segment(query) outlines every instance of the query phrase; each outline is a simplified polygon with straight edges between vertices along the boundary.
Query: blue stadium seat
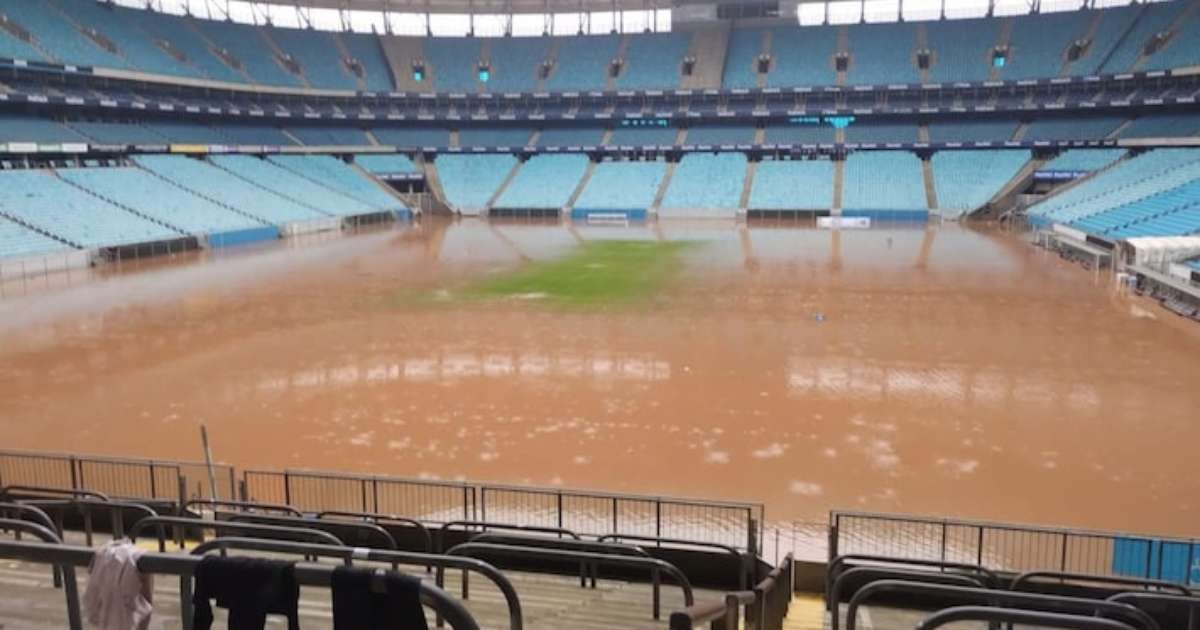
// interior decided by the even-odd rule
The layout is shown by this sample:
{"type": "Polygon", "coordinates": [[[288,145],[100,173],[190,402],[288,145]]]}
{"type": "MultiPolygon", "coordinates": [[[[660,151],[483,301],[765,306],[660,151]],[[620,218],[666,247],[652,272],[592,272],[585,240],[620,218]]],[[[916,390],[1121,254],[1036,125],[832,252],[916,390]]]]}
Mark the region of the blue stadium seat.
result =
{"type": "Polygon", "coordinates": [[[1082,118],[1078,117],[1038,119],[1030,123],[1024,137],[1025,141],[1034,140],[1056,140],[1060,141],[1079,140],[1097,140],[1104,139],[1118,127],[1124,120],[1122,116],[1108,115],[1101,115],[1082,118]]]}
{"type": "Polygon", "coordinates": [[[227,123],[215,125],[215,129],[229,140],[231,144],[246,145],[287,146],[297,144],[289,138],[279,129],[270,125],[227,123]]]}
{"type": "Polygon", "coordinates": [[[575,204],[575,210],[580,211],[611,212],[643,212],[651,207],[661,182],[666,173],[666,163],[660,160],[653,161],[604,161],[597,165],[586,187],[575,204]]]}
{"type": "Polygon", "coordinates": [[[1003,142],[1011,140],[1017,128],[1017,120],[975,120],[933,121],[928,125],[930,141],[942,143],[951,142],[1003,142]]]}
{"type": "Polygon", "coordinates": [[[87,138],[63,125],[49,119],[27,115],[7,113],[0,113],[0,142],[69,143],[84,143],[89,142],[87,138]]]}
{"type": "Polygon", "coordinates": [[[373,34],[351,33],[340,33],[336,36],[340,38],[351,57],[358,61],[365,75],[366,90],[376,92],[387,92],[395,89],[391,71],[378,37],[373,34]]]}
{"type": "Polygon", "coordinates": [[[1200,134],[1200,117],[1190,113],[1180,114],[1148,114],[1134,119],[1119,135],[1123,138],[1145,138],[1150,137],[1159,138],[1193,136],[1200,134]]]}
{"type": "Polygon", "coordinates": [[[381,210],[351,196],[332,189],[261,158],[245,155],[216,155],[211,158],[212,163],[225,170],[254,183],[259,186],[330,216],[348,216],[377,213],[381,210]]]}
{"type": "Polygon", "coordinates": [[[268,85],[295,87],[301,87],[302,83],[298,77],[285,70],[278,60],[275,53],[268,44],[264,34],[259,28],[245,24],[207,20],[196,20],[193,24],[198,30],[216,45],[225,50],[242,64],[245,72],[256,82],[268,85]]]}
{"type": "Polygon", "coordinates": [[[619,126],[614,129],[608,144],[614,146],[670,146],[675,144],[679,129],[672,127],[649,127],[619,126]]]}
{"type": "Polygon", "coordinates": [[[485,88],[490,92],[534,92],[537,85],[538,68],[549,58],[550,48],[554,40],[548,37],[508,37],[493,40],[490,45],[489,61],[490,65],[490,76],[485,88]]]}
{"type": "Polygon", "coordinates": [[[764,135],[766,144],[832,144],[835,140],[835,130],[832,126],[825,124],[782,124],[766,126],[764,135]]]}
{"type": "Polygon", "coordinates": [[[310,146],[368,146],[372,144],[362,130],[352,127],[310,126],[296,126],[288,128],[288,132],[297,138],[304,144],[310,146]]]}
{"type": "Polygon", "coordinates": [[[1058,76],[1066,60],[1065,52],[1070,43],[1085,36],[1092,17],[1091,13],[1069,11],[1060,13],[1049,13],[1014,17],[1009,43],[1009,53],[1005,65],[998,74],[999,78],[1006,80],[1017,80],[1058,76]]]}
{"type": "Polygon", "coordinates": [[[660,214],[666,215],[675,214],[671,210],[688,210],[688,214],[694,214],[699,211],[726,209],[733,210],[738,208],[746,174],[747,160],[745,154],[738,152],[721,153],[691,153],[684,155],[677,166],[661,204],[660,214]]]}
{"type": "Polygon", "coordinates": [[[1139,9],[1141,16],[1133,21],[1132,27],[1121,35],[1119,42],[1099,68],[1100,74],[1115,74],[1129,71],[1140,56],[1145,45],[1151,37],[1167,28],[1170,24],[1189,3],[1173,1],[1143,4],[1139,9]]]}
{"type": "Polygon", "coordinates": [[[136,123],[94,122],[90,121],[72,121],[67,123],[73,129],[96,143],[103,144],[162,144],[166,142],[165,138],[146,127],[136,123]]]}
{"type": "Polygon", "coordinates": [[[999,40],[1001,21],[992,19],[964,19],[926,22],[928,45],[934,54],[930,69],[930,79],[935,82],[978,82],[987,80],[991,66],[990,54],[999,40]]]}
{"type": "Polygon", "coordinates": [[[421,127],[375,127],[370,130],[381,144],[402,147],[449,147],[449,134],[447,130],[421,127]]]}
{"type": "Polygon", "coordinates": [[[0,259],[7,258],[18,258],[69,250],[70,246],[16,222],[0,216],[0,259]]]}
{"type": "Polygon", "coordinates": [[[577,154],[568,155],[535,155],[526,162],[495,204],[496,208],[519,209],[560,209],[566,206],[570,198],[586,171],[589,161],[587,155],[577,154]]]}
{"type": "Polygon", "coordinates": [[[896,216],[915,216],[913,212],[927,212],[928,206],[923,183],[924,179],[921,161],[915,154],[905,151],[860,151],[849,154],[844,165],[843,192],[842,203],[844,214],[851,215],[886,216],[892,213],[896,216]]]}
{"type": "Polygon", "coordinates": [[[916,26],[906,23],[889,24],[870,24],[848,28],[851,59],[846,76],[847,85],[913,84],[922,82],[915,59],[916,39],[916,26]]]}
{"type": "Polygon", "coordinates": [[[821,26],[806,27],[777,27],[773,29],[771,51],[773,66],[767,77],[767,85],[774,87],[813,86],[835,85],[837,78],[834,62],[834,56],[837,50],[837,27],[821,26]]]}
{"type": "Polygon", "coordinates": [[[1121,39],[1143,6],[1135,4],[1128,6],[1106,9],[1099,12],[1100,21],[1088,47],[1081,58],[1073,62],[1070,69],[1070,74],[1076,76],[1094,75],[1099,73],[1101,65],[1108,54],[1121,39]]]}
{"type": "Polygon", "coordinates": [[[693,145],[741,145],[753,143],[755,129],[752,124],[699,124],[689,127],[686,139],[686,144],[693,145]]]}
{"type": "Polygon", "coordinates": [[[437,91],[475,93],[479,85],[477,77],[477,65],[481,58],[481,40],[474,38],[427,38],[422,41],[423,48],[437,91]]]}
{"type": "Polygon", "coordinates": [[[604,133],[603,130],[592,128],[579,128],[569,127],[563,128],[551,127],[542,130],[538,140],[538,146],[544,147],[551,146],[594,146],[599,145],[604,133]]]}
{"type": "Polygon", "coordinates": [[[515,156],[504,154],[459,155],[454,154],[438,155],[435,163],[447,202],[454,208],[465,213],[478,213],[486,209],[487,203],[503,183],[517,162],[515,156]]]}
{"type": "Polygon", "coordinates": [[[672,33],[665,33],[628,35],[629,40],[624,60],[624,66],[614,85],[620,89],[658,89],[675,88],[679,86],[682,62],[690,46],[691,35],[687,33],[672,33]]]}
{"type": "Polygon", "coordinates": [[[308,29],[266,28],[263,32],[286,54],[291,55],[292,59],[299,65],[304,76],[313,88],[349,90],[358,90],[358,80],[345,63],[333,33],[308,29]]]}
{"type": "Polygon", "coordinates": [[[834,200],[833,184],[834,176],[833,162],[826,160],[782,160],[778,161],[763,161],[757,167],[748,204],[748,210],[826,210],[832,208],[834,200]]]}
{"type": "Polygon", "coordinates": [[[466,147],[476,146],[485,147],[522,147],[527,146],[534,130],[527,128],[501,127],[464,127],[459,129],[459,146],[466,147]]]}
{"type": "Polygon", "coordinates": [[[272,163],[347,197],[354,199],[378,211],[396,212],[408,210],[400,200],[363,175],[357,169],[338,158],[326,155],[277,155],[266,158],[272,163]]]}
{"type": "Polygon", "coordinates": [[[130,65],[118,55],[105,50],[75,28],[53,3],[46,1],[14,0],[0,0],[0,11],[28,31],[39,48],[63,62],[80,65],[130,69],[130,65]]]}
{"type": "Polygon", "coordinates": [[[1126,150],[1117,148],[1109,149],[1069,149],[1042,165],[1039,170],[1046,171],[1089,172],[1105,168],[1125,155],[1126,150]]]}
{"type": "Polygon", "coordinates": [[[547,91],[571,91],[602,90],[605,86],[609,63],[617,56],[621,38],[617,35],[589,35],[560,39],[555,67],[545,83],[547,91]]]}
{"type": "Polygon", "coordinates": [[[757,84],[757,59],[762,51],[763,29],[736,28],[731,31],[726,57],[722,84],[726,89],[741,88],[754,88],[757,84]]]}
{"type": "Polygon", "coordinates": [[[931,163],[939,208],[944,216],[953,216],[978,209],[989,201],[1022,170],[1032,157],[1028,150],[986,150],[962,150],[940,151],[932,156],[931,163]]]}
{"type": "MultiPolygon", "coordinates": [[[[113,6],[93,0],[50,0],[62,11],[83,26],[94,28],[114,44],[123,63],[118,63],[116,67],[132,67],[146,72],[170,75],[199,76],[197,72],[174,59],[132,22],[123,19],[129,11],[117,11],[113,6]]],[[[93,43],[85,37],[80,36],[88,45],[93,43]]]]}
{"type": "Polygon", "coordinates": [[[388,175],[420,173],[421,169],[407,156],[400,154],[357,154],[354,158],[355,163],[370,173],[378,175],[388,175]]]}
{"type": "Polygon", "coordinates": [[[210,46],[192,25],[193,20],[140,9],[113,8],[114,19],[135,25],[153,41],[169,43],[172,48],[185,57],[185,61],[177,64],[177,68],[170,73],[186,76],[194,75],[220,81],[245,83],[245,77],[227,65],[210,50],[210,46]]]}

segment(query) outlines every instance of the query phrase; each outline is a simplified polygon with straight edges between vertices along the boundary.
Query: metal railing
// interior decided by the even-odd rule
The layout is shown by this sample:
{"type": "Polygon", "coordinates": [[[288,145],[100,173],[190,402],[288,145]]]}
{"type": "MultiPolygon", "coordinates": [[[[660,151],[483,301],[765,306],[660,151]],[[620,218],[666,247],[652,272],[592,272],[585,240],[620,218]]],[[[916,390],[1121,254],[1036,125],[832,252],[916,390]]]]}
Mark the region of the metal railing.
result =
{"type": "Polygon", "coordinates": [[[174,540],[180,548],[184,548],[187,530],[209,530],[248,537],[318,543],[342,546],[341,540],[329,533],[318,529],[220,521],[181,517],[152,517],[141,520],[130,529],[129,538],[135,542],[145,529],[154,528],[156,532],[159,552],[165,552],[166,530],[169,528],[175,531],[174,540]]]}
{"type": "Polygon", "coordinates": [[[220,464],[213,467],[217,484],[216,493],[209,487],[206,465],[202,463],[53,453],[0,450],[0,486],[28,486],[51,487],[66,490],[88,490],[116,497],[144,500],[168,500],[182,503],[190,497],[233,498],[236,487],[236,474],[232,466],[220,464]],[[195,484],[187,488],[185,482],[195,484]]]}
{"type": "Polygon", "coordinates": [[[690,581],[678,568],[667,562],[647,557],[532,547],[528,546],[515,546],[472,542],[458,545],[448,550],[445,555],[471,557],[502,557],[588,563],[594,566],[600,566],[649,570],[652,587],[652,597],[653,617],[656,621],[661,615],[660,587],[663,573],[674,579],[682,591],[686,607],[694,605],[694,596],[690,581]]]}
{"type": "Polygon", "coordinates": [[[743,627],[747,630],[782,630],[794,588],[794,559],[790,554],[751,590],[726,593],[722,601],[693,605],[683,610],[672,613],[669,619],[669,629],[674,630],[692,630],[696,624],[709,623],[709,630],[737,630],[743,627]]]}
{"type": "Polygon", "coordinates": [[[982,621],[992,623],[1004,623],[1025,625],[1042,628],[1055,628],[1067,630],[1136,630],[1129,625],[1105,618],[1032,611],[1025,610],[976,606],[961,606],[938,611],[916,625],[915,630],[933,630],[948,624],[963,621],[982,621]]]}
{"type": "Polygon", "coordinates": [[[362,476],[303,470],[270,471],[264,470],[248,470],[243,472],[245,494],[242,500],[284,504],[308,512],[338,511],[401,514],[409,518],[437,522],[459,519],[474,520],[477,515],[475,488],[469,484],[379,476],[362,476]]]}
{"type": "MultiPolygon", "coordinates": [[[[16,542],[0,541],[0,558],[62,566],[68,576],[67,602],[70,630],[79,630],[83,628],[79,615],[79,600],[74,578],[74,568],[89,565],[94,556],[95,549],[51,543],[16,542]]],[[[479,630],[478,624],[462,604],[436,586],[421,582],[421,600],[424,605],[432,608],[442,617],[446,619],[454,630],[479,630]]],[[[170,575],[191,579],[202,559],[198,556],[150,552],[143,554],[137,561],[139,571],[147,574],[170,575]]],[[[296,563],[294,573],[297,583],[302,586],[329,587],[335,567],[328,565],[296,563]]],[[[186,608],[185,602],[180,602],[182,610],[186,608]]]]}
{"type": "Polygon", "coordinates": [[[1073,573],[1165,578],[1165,556],[1173,550],[1186,559],[1186,578],[1191,578],[1193,564],[1200,558],[1200,540],[1048,527],[1028,526],[991,522],[856,512],[835,511],[830,514],[828,560],[847,554],[863,554],[975,564],[997,571],[1017,573],[1035,570],[1054,570],[1073,573]],[[1119,567],[1117,561],[1122,544],[1141,556],[1128,566],[1119,567]]]}

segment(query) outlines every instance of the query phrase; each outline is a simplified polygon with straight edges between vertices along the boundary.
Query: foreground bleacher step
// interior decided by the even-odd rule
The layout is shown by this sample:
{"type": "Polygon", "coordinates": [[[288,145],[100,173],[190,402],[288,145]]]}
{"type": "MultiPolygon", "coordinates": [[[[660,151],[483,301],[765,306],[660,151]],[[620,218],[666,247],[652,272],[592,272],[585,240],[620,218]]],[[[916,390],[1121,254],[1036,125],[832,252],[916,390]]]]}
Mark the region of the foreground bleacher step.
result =
{"type": "Polygon", "coordinates": [[[785,619],[783,625],[783,630],[822,630],[825,625],[825,614],[824,601],[820,595],[807,593],[799,593],[794,595],[789,606],[788,615],[785,619]]]}

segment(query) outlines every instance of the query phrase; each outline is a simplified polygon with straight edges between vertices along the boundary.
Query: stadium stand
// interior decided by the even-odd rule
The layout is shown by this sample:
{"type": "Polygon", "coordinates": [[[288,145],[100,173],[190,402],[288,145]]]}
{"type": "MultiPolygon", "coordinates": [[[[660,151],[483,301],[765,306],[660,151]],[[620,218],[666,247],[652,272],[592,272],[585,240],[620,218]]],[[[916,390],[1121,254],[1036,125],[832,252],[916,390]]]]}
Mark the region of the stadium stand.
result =
{"type": "Polygon", "coordinates": [[[365,177],[352,166],[338,158],[326,155],[277,155],[266,158],[271,162],[341,195],[358,201],[378,211],[399,212],[406,210],[405,206],[396,198],[365,177]]]}
{"type": "Polygon", "coordinates": [[[1104,138],[1115,130],[1124,122],[1124,118],[1112,115],[1102,115],[1083,118],[1051,118],[1039,119],[1029,123],[1025,136],[1025,140],[1086,140],[1104,138]]]}
{"type": "Polygon", "coordinates": [[[680,81],[682,61],[690,46],[691,38],[687,33],[672,33],[657,34],[637,34],[628,36],[628,42],[622,71],[616,80],[616,87],[620,89],[639,89],[672,88],[677,87],[680,81]]]}
{"type": "MultiPolygon", "coordinates": [[[[119,55],[125,64],[146,72],[171,75],[180,73],[180,64],[162,49],[157,46],[133,23],[121,19],[125,14],[114,12],[114,8],[111,4],[80,0],[50,0],[68,20],[87,27],[94,27],[116,47],[115,55],[119,55]]],[[[76,33],[74,37],[89,43],[86,37],[76,33]]]]}
{"type": "Polygon", "coordinates": [[[498,154],[476,155],[459,155],[449,154],[439,156],[435,163],[445,194],[447,202],[454,208],[465,213],[479,213],[485,209],[489,201],[510,173],[517,160],[514,156],[498,154]]]}
{"type": "Polygon", "coordinates": [[[537,85],[538,67],[549,58],[553,38],[546,37],[514,37],[512,38],[501,38],[491,42],[488,61],[490,74],[486,89],[491,92],[535,92],[537,85]]]}
{"type": "Polygon", "coordinates": [[[1087,217],[1128,205],[1184,185],[1200,177],[1200,151],[1184,149],[1157,149],[1127,160],[1071,188],[1053,196],[1031,207],[1028,212],[1034,224],[1059,223],[1075,223],[1087,217]]]}
{"type": "Polygon", "coordinates": [[[401,147],[449,147],[449,136],[447,131],[443,129],[412,127],[376,127],[371,129],[372,134],[383,144],[401,147]]]}
{"type": "Polygon", "coordinates": [[[0,141],[9,142],[29,142],[40,143],[87,142],[87,138],[61,124],[41,117],[18,114],[2,113],[0,117],[0,141]]]}
{"type": "Polygon", "coordinates": [[[998,75],[1000,79],[1016,80],[1058,76],[1066,59],[1065,52],[1070,43],[1085,36],[1092,14],[1081,12],[1062,12],[1062,13],[1031,16],[1020,16],[1012,18],[1012,29],[1008,44],[1009,50],[1005,65],[999,69],[998,75]]]}
{"type": "MultiPolygon", "coordinates": [[[[7,0],[0,5],[0,12],[29,32],[39,49],[53,55],[57,59],[65,62],[84,65],[131,69],[128,63],[118,54],[105,50],[88,38],[79,33],[55,5],[49,2],[29,2],[22,0],[7,0]]],[[[12,37],[0,28],[0,38],[12,37]]]]}
{"type": "Polygon", "coordinates": [[[500,127],[464,127],[459,129],[459,146],[466,147],[476,146],[483,147],[526,147],[531,139],[533,131],[528,128],[500,127]]]}
{"type": "Polygon", "coordinates": [[[79,247],[106,247],[177,239],[184,235],[164,225],[151,221],[83,191],[47,170],[14,170],[0,172],[0,211],[27,224],[79,247]]]}
{"type": "Polygon", "coordinates": [[[678,165],[661,204],[660,216],[685,215],[712,215],[714,210],[733,210],[738,208],[745,178],[747,159],[743,153],[729,152],[725,153],[692,153],[685,155],[678,165]]]}
{"type": "Polygon", "coordinates": [[[778,27],[773,29],[771,51],[772,67],[767,77],[767,85],[774,87],[828,85],[834,85],[838,79],[833,59],[837,49],[837,27],[778,27]]]}
{"type": "Polygon", "coordinates": [[[376,213],[384,209],[371,206],[345,194],[340,193],[298,175],[267,160],[253,156],[237,155],[216,155],[211,158],[215,165],[267,189],[331,216],[344,216],[376,213]]]}
{"type": "Polygon", "coordinates": [[[173,143],[198,144],[206,144],[213,145],[228,144],[230,140],[222,135],[215,129],[207,124],[172,120],[165,121],[144,121],[141,125],[161,138],[173,143]]]}
{"type": "Polygon", "coordinates": [[[922,219],[927,216],[928,205],[924,189],[921,160],[909,151],[861,151],[850,154],[845,161],[843,189],[843,214],[847,216],[865,216],[885,220],[905,220],[922,219]]]}
{"type": "Polygon", "coordinates": [[[561,128],[551,127],[543,129],[538,139],[538,146],[542,147],[553,146],[594,146],[599,145],[605,130],[593,128],[561,128]]]}
{"type": "Polygon", "coordinates": [[[15,258],[24,257],[70,249],[70,246],[0,215],[0,258],[15,258]]]}
{"type": "Polygon", "coordinates": [[[164,138],[151,130],[137,123],[120,123],[81,121],[72,121],[67,123],[73,129],[95,142],[103,144],[159,144],[164,142],[164,138]]]}
{"type": "Polygon", "coordinates": [[[1149,114],[1135,119],[1119,133],[1121,138],[1162,138],[1188,136],[1194,136],[1200,134],[1200,117],[1193,114],[1149,114]]]}
{"type": "Polygon", "coordinates": [[[1070,74],[1078,76],[1085,75],[1096,75],[1109,54],[1126,33],[1137,14],[1142,9],[1141,5],[1131,5],[1103,10],[1096,16],[1100,21],[1083,55],[1071,64],[1070,74]]]}
{"type": "Polygon", "coordinates": [[[723,74],[722,86],[728,89],[739,88],[752,88],[756,86],[758,78],[757,67],[757,58],[762,52],[763,29],[739,28],[731,30],[723,74]]]}
{"type": "Polygon", "coordinates": [[[952,216],[980,208],[989,201],[1016,176],[1031,158],[1030,152],[1019,150],[964,150],[960,151],[941,151],[933,155],[931,159],[939,208],[945,216],[952,216]]]}
{"type": "Polygon", "coordinates": [[[957,121],[933,121],[928,126],[929,134],[931,142],[1003,142],[1011,140],[1018,124],[1015,120],[959,120],[957,121]]]}
{"type": "Polygon", "coordinates": [[[544,84],[548,91],[604,90],[609,63],[617,56],[621,40],[621,36],[611,35],[595,35],[591,36],[559,39],[559,47],[555,66],[544,84]]]}
{"type": "Polygon", "coordinates": [[[299,140],[305,145],[314,146],[367,146],[372,144],[362,130],[350,127],[310,126],[296,126],[287,128],[287,132],[299,140]]]}
{"type": "Polygon", "coordinates": [[[267,222],[278,225],[310,221],[328,216],[320,212],[253,184],[205,161],[182,156],[144,155],[133,158],[139,166],[185,189],[242,213],[262,219],[267,222]]]}
{"type": "Polygon", "coordinates": [[[255,82],[268,85],[292,87],[303,87],[301,80],[296,76],[284,70],[267,41],[264,32],[253,26],[229,22],[221,22],[209,20],[196,20],[193,24],[201,34],[220,48],[225,50],[242,65],[245,72],[255,82]]]}
{"type": "Polygon", "coordinates": [[[597,164],[590,180],[574,206],[575,212],[623,212],[632,213],[643,212],[652,205],[660,185],[666,174],[666,163],[660,160],[650,161],[605,161],[597,164]]]}
{"type": "Polygon", "coordinates": [[[1194,45],[1200,35],[1200,17],[1194,10],[1171,33],[1170,38],[1162,48],[1149,56],[1140,70],[1162,70],[1200,65],[1200,50],[1194,45]]]}
{"type": "Polygon", "coordinates": [[[870,24],[848,30],[851,59],[845,81],[851,85],[885,85],[891,83],[920,83],[921,79],[915,59],[916,37],[916,26],[905,23],[890,24],[870,24]]]}
{"type": "Polygon", "coordinates": [[[1068,149],[1041,166],[1039,170],[1046,171],[1087,172],[1097,171],[1106,167],[1123,157],[1127,151],[1123,149],[1068,149]]]}
{"type": "Polygon", "coordinates": [[[368,34],[346,32],[336,34],[353,60],[358,62],[364,74],[365,87],[368,91],[379,92],[386,92],[394,89],[394,83],[378,38],[368,34]]]}
{"type": "Polygon", "coordinates": [[[750,210],[825,210],[833,207],[834,198],[833,189],[833,162],[828,160],[778,160],[761,162],[756,169],[748,205],[750,210]]]}
{"type": "Polygon", "coordinates": [[[736,125],[705,124],[691,126],[688,130],[686,144],[693,145],[738,145],[750,144],[754,138],[754,127],[746,124],[736,125]]]}
{"type": "Polygon", "coordinates": [[[821,124],[799,124],[793,125],[783,124],[781,125],[768,125],[765,129],[764,137],[766,143],[781,144],[832,144],[835,140],[835,130],[832,126],[821,124]]]}
{"type": "Polygon", "coordinates": [[[495,204],[497,208],[518,210],[539,209],[549,209],[556,210],[566,207],[575,189],[586,171],[589,161],[586,155],[572,154],[574,155],[536,155],[523,164],[519,172],[500,196],[495,204]]]}
{"type": "Polygon", "coordinates": [[[474,38],[429,38],[422,41],[423,49],[430,65],[434,82],[438,90],[448,92],[461,92],[474,93],[480,85],[477,78],[477,65],[480,60],[481,40],[474,38]]]}
{"type": "Polygon", "coordinates": [[[1099,73],[1116,73],[1129,71],[1141,55],[1144,48],[1149,39],[1166,28],[1189,3],[1183,2],[1146,3],[1138,9],[1139,16],[1135,17],[1125,33],[1120,38],[1114,49],[1108,54],[1107,58],[1099,68],[1099,73]]]}
{"type": "Polygon", "coordinates": [[[210,46],[196,30],[184,19],[152,11],[114,7],[110,9],[113,13],[114,20],[135,25],[158,47],[168,46],[183,58],[167,74],[183,76],[190,76],[234,83],[244,83],[247,79],[210,52],[210,46]]]}
{"type": "Polygon", "coordinates": [[[998,41],[1000,32],[1000,21],[987,19],[962,19],[926,23],[928,45],[933,54],[930,70],[930,80],[937,82],[979,82],[987,80],[991,66],[990,53],[998,41]]]}
{"type": "Polygon", "coordinates": [[[299,66],[304,76],[312,87],[327,89],[356,90],[358,86],[357,78],[350,72],[340,55],[338,44],[333,33],[308,29],[304,30],[279,28],[266,28],[263,33],[277,45],[282,52],[290,56],[299,66]]]}
{"type": "Polygon", "coordinates": [[[675,144],[678,132],[675,127],[645,127],[619,126],[614,129],[608,144],[615,146],[669,146],[675,144]]]}
{"type": "Polygon", "coordinates": [[[1182,236],[1200,231],[1200,174],[1193,174],[1193,179],[1185,184],[1151,194],[1143,198],[1106,209],[1072,222],[1072,226],[1096,234],[1100,234],[1116,239],[1150,236],[1182,236]]]}
{"type": "Polygon", "coordinates": [[[910,122],[872,122],[851,123],[845,130],[846,141],[856,143],[912,143],[917,141],[918,133],[917,126],[910,122]]]}
{"type": "Polygon", "coordinates": [[[217,130],[234,144],[245,145],[282,146],[297,144],[278,128],[270,125],[237,123],[225,123],[215,126],[217,130]]]}
{"type": "Polygon", "coordinates": [[[57,172],[65,180],[103,199],[117,202],[143,215],[181,232],[189,234],[206,234],[212,232],[240,230],[263,226],[262,222],[213,203],[190,192],[174,186],[146,171],[135,167],[62,168],[57,172]]]}
{"type": "Polygon", "coordinates": [[[354,156],[354,162],[369,173],[380,175],[387,175],[417,173],[421,170],[409,157],[399,154],[359,154],[354,156]]]}

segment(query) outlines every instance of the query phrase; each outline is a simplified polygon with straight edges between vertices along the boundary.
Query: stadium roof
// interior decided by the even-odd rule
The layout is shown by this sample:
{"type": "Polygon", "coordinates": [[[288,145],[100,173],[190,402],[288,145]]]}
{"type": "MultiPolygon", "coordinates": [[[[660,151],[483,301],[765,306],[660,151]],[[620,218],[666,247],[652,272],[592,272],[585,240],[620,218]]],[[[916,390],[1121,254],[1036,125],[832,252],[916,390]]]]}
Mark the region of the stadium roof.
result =
{"type": "Polygon", "coordinates": [[[680,5],[701,3],[701,0],[300,0],[293,2],[282,0],[258,0],[258,4],[272,4],[291,8],[298,5],[305,7],[353,10],[426,13],[485,14],[596,12],[619,10],[638,10],[665,9],[680,5]]]}

